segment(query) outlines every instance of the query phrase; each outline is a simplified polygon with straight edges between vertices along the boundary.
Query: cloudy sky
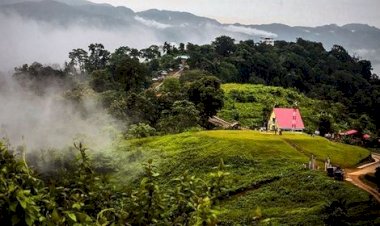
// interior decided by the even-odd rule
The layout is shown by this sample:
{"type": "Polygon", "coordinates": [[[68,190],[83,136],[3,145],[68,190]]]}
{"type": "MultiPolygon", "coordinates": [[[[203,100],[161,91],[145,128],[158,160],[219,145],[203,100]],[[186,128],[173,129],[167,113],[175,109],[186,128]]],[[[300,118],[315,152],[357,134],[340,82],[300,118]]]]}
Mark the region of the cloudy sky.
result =
{"type": "Polygon", "coordinates": [[[124,5],[136,11],[146,10],[152,8],[192,12],[198,15],[214,18],[222,22],[231,23],[239,22],[247,24],[284,23],[290,25],[295,25],[316,26],[334,23],[340,25],[351,23],[366,23],[375,26],[380,27],[380,0],[264,0],[167,0],[91,0],[92,2],[103,3],[109,3],[113,5],[124,5]]]}

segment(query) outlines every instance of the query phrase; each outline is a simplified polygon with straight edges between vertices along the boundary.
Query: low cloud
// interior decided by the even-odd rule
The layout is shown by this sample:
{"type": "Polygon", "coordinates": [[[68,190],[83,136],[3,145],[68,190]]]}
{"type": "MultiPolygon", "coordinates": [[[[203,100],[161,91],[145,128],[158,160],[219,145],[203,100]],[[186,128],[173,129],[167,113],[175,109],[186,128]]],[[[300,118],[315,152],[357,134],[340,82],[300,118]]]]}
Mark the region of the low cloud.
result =
{"type": "Polygon", "coordinates": [[[231,32],[235,32],[247,34],[253,36],[261,36],[270,37],[274,38],[277,37],[277,34],[270,32],[253,28],[241,26],[231,25],[227,25],[229,26],[224,27],[225,30],[231,32]]]}
{"type": "Polygon", "coordinates": [[[51,86],[46,94],[42,96],[38,95],[20,86],[10,75],[0,75],[0,103],[1,107],[0,116],[0,137],[9,141],[12,146],[25,145],[30,150],[56,148],[60,149],[71,145],[76,141],[81,141],[88,145],[94,149],[100,149],[110,145],[117,130],[117,122],[108,114],[105,111],[98,102],[96,94],[85,96],[80,105],[74,103],[63,98],[63,91],[58,87],[51,86]]]}
{"type": "Polygon", "coordinates": [[[101,43],[108,49],[112,51],[121,46],[128,46],[136,48],[144,48],[152,44],[160,43],[154,32],[141,26],[136,26],[132,25],[125,28],[121,27],[117,28],[104,29],[97,27],[74,25],[68,27],[58,26],[43,22],[30,21],[15,15],[7,16],[0,14],[0,27],[1,31],[0,46],[0,71],[10,71],[15,67],[27,63],[29,64],[36,61],[49,64],[53,64],[57,63],[61,64],[68,59],[68,54],[72,49],[79,48],[87,49],[88,45],[92,43],[101,43]]]}
{"type": "Polygon", "coordinates": [[[362,59],[370,59],[372,64],[373,70],[372,72],[378,75],[380,75],[380,54],[379,56],[380,49],[357,49],[352,51],[354,55],[355,55],[362,59]]]}
{"type": "Polygon", "coordinates": [[[138,16],[134,16],[135,20],[141,23],[146,26],[158,29],[164,29],[172,27],[172,25],[168,24],[161,23],[153,20],[144,19],[144,18],[138,16]]]}

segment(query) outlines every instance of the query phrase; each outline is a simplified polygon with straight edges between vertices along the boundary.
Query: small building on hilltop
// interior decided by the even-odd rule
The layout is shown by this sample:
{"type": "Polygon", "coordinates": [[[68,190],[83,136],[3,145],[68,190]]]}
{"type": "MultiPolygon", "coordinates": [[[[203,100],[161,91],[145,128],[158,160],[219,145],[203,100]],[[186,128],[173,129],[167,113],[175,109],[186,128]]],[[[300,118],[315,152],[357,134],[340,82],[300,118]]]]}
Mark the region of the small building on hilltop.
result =
{"type": "Polygon", "coordinates": [[[271,37],[261,37],[260,43],[266,44],[267,45],[274,46],[274,39],[271,37]]]}
{"type": "Polygon", "coordinates": [[[363,134],[358,132],[360,131],[352,129],[347,131],[342,132],[341,131],[338,135],[342,137],[356,138],[359,139],[368,140],[372,137],[368,134],[363,134]]]}
{"type": "Polygon", "coordinates": [[[268,130],[277,131],[277,130],[288,131],[302,131],[305,129],[303,121],[300,112],[298,108],[274,108],[270,116],[268,123],[268,130]]]}

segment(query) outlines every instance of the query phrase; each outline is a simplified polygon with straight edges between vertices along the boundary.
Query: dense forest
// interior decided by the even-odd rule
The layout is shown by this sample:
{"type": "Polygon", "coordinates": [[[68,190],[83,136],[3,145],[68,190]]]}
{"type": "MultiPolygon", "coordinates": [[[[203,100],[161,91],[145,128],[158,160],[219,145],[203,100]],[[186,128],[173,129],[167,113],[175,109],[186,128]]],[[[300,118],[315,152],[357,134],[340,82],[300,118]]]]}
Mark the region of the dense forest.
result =
{"type": "MultiPolygon", "coordinates": [[[[68,93],[70,97],[80,102],[81,91],[87,84],[101,96],[102,102],[112,115],[129,125],[142,123],[151,130],[162,133],[182,132],[187,129],[199,126],[211,128],[207,121],[209,117],[214,115],[223,107],[223,93],[220,87],[221,83],[244,83],[261,84],[289,88],[302,93],[311,98],[322,100],[327,104],[340,104],[338,120],[347,122],[344,127],[375,135],[379,133],[380,123],[379,113],[380,95],[380,81],[377,75],[372,74],[371,62],[349,54],[342,46],[335,45],[330,51],[325,50],[322,44],[304,40],[300,38],[295,42],[276,41],[274,46],[258,43],[251,40],[237,42],[226,36],[221,36],[209,45],[181,44],[177,46],[166,43],[161,47],[153,45],[148,48],[139,50],[123,46],[111,53],[101,44],[90,44],[88,51],[76,49],[69,53],[69,61],[63,69],[56,69],[36,63],[16,68],[15,77],[40,93],[46,88],[46,84],[57,83],[72,90],[68,93]],[[160,78],[163,73],[177,70],[183,58],[187,59],[181,78],[167,78],[156,88],[152,79],[160,78]]],[[[341,128],[334,128],[330,126],[336,118],[322,108],[320,122],[325,132],[338,132],[341,128]]]]}

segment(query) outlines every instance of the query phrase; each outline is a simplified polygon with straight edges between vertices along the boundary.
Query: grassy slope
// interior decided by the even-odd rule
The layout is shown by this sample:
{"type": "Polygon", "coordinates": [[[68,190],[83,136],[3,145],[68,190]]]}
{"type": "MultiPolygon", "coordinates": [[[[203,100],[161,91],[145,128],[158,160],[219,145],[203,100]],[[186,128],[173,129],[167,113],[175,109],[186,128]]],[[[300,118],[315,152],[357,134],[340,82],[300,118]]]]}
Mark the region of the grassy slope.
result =
{"type": "Polygon", "coordinates": [[[257,127],[262,126],[263,112],[263,107],[269,107],[270,109],[276,105],[282,107],[292,107],[295,102],[297,102],[306,125],[307,126],[315,129],[317,124],[318,118],[317,116],[322,110],[332,115],[337,122],[333,126],[338,127],[341,129],[345,129],[344,121],[339,121],[343,119],[339,115],[341,106],[337,104],[327,107],[325,102],[308,98],[301,94],[290,89],[285,89],[281,87],[274,87],[261,85],[243,84],[235,84],[231,83],[229,84],[223,84],[222,87],[225,93],[225,107],[220,111],[219,116],[229,121],[237,120],[244,126],[250,127],[251,126],[257,127]],[[236,99],[236,93],[247,99],[242,101],[236,99]],[[235,115],[239,115],[237,119],[235,115]]]}
{"type": "MultiPolygon", "coordinates": [[[[229,225],[238,223],[251,224],[254,216],[261,216],[261,225],[267,221],[280,224],[296,223],[317,225],[322,223],[319,212],[321,208],[329,199],[338,196],[332,191],[334,190],[350,202],[362,202],[368,200],[368,195],[345,182],[336,182],[327,177],[321,172],[313,172],[303,169],[302,164],[307,162],[311,152],[320,159],[324,159],[328,153],[333,163],[348,167],[352,166],[370,154],[367,150],[357,147],[333,143],[325,139],[303,135],[296,135],[286,134],[279,136],[249,131],[204,131],[124,141],[118,145],[119,155],[124,169],[119,172],[125,178],[126,172],[152,157],[161,175],[161,182],[165,187],[171,179],[186,171],[206,180],[222,158],[227,166],[226,169],[230,174],[226,180],[231,190],[244,189],[255,183],[270,179],[275,179],[272,183],[265,184],[256,190],[249,190],[221,201],[218,205],[222,209],[221,224],[229,225]],[[255,211],[258,207],[261,211],[255,211]]],[[[367,217],[372,211],[366,211],[366,205],[360,203],[359,214],[355,208],[359,203],[355,203],[350,209],[352,216],[362,215],[367,217]]]]}

